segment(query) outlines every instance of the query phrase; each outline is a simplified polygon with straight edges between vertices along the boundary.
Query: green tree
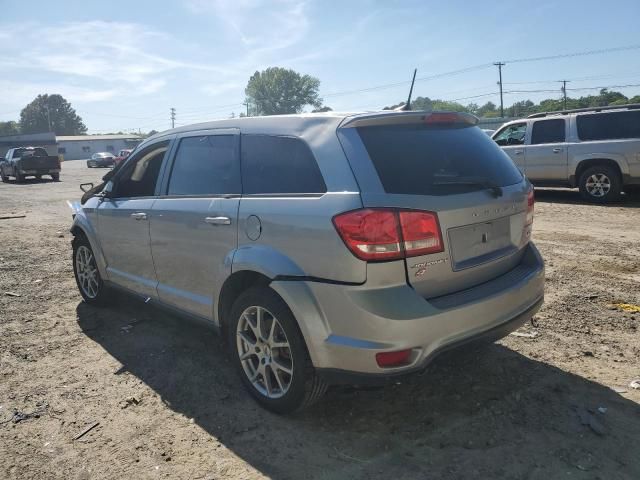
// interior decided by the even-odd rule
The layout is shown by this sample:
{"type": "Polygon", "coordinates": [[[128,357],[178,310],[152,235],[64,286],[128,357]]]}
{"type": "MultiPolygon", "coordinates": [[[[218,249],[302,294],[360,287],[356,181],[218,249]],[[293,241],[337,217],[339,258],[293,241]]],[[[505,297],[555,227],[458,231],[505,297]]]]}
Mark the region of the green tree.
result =
{"type": "Polygon", "coordinates": [[[245,92],[253,114],[258,115],[270,115],[300,113],[308,105],[319,108],[323,105],[318,93],[320,82],[317,78],[307,75],[302,75],[292,70],[278,67],[271,67],[261,72],[256,71],[249,79],[245,92]]]}
{"type": "Polygon", "coordinates": [[[4,122],[0,122],[0,136],[5,135],[12,135],[19,134],[20,132],[19,126],[17,122],[13,121],[8,121],[4,122]]]}
{"type": "Polygon", "coordinates": [[[87,128],[68,101],[58,94],[45,94],[38,96],[21,111],[20,118],[20,129],[22,133],[38,133],[52,131],[57,135],[78,135],[86,133],[87,128]]]}

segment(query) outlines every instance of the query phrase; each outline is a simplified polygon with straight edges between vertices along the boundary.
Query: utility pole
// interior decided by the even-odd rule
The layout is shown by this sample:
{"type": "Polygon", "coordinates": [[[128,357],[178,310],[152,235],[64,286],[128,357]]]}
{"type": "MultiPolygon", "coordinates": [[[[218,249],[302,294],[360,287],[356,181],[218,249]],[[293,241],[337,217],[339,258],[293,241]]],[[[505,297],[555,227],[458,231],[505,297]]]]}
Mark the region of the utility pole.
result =
{"type": "Polygon", "coordinates": [[[249,114],[249,103],[248,99],[242,104],[246,106],[246,115],[248,118],[249,114]]]}
{"type": "Polygon", "coordinates": [[[48,131],[50,132],[52,131],[51,127],[50,112],[49,105],[45,105],[46,112],[47,116],[48,126],[48,131]]]}
{"type": "Polygon", "coordinates": [[[567,101],[566,84],[570,81],[566,80],[562,80],[560,81],[563,85],[561,88],[561,89],[563,93],[564,110],[568,109],[567,108],[567,101]]]}
{"type": "Polygon", "coordinates": [[[170,119],[171,117],[172,128],[176,128],[175,127],[176,109],[173,107],[171,107],[170,111],[171,115],[170,119]]]}
{"type": "Polygon", "coordinates": [[[502,71],[502,67],[506,64],[502,62],[497,62],[493,64],[498,67],[499,73],[499,82],[498,82],[500,89],[500,107],[501,117],[504,118],[503,94],[502,71]]]}

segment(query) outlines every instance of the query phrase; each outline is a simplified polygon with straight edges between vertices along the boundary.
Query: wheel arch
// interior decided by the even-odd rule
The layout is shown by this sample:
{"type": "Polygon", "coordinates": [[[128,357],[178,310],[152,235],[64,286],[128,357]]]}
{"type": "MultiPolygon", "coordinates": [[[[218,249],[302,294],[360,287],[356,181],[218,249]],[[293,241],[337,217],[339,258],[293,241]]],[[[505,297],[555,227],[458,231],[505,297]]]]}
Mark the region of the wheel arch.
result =
{"type": "Polygon", "coordinates": [[[602,157],[604,158],[590,158],[581,160],[576,166],[575,175],[572,182],[571,182],[573,186],[578,186],[582,175],[588,168],[604,165],[608,167],[612,168],[619,174],[621,181],[623,178],[623,172],[619,162],[610,158],[602,157]]]}

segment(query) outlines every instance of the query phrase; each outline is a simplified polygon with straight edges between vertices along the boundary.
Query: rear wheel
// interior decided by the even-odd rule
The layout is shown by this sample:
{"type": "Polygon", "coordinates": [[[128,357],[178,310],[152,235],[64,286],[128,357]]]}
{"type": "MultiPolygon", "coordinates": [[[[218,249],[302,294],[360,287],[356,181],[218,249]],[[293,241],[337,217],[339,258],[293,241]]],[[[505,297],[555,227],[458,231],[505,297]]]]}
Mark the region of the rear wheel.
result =
{"type": "Polygon", "coordinates": [[[77,235],[74,239],[72,244],[73,248],[73,265],[76,282],[79,290],[85,302],[95,305],[101,305],[105,303],[108,298],[109,292],[101,278],[91,246],[87,238],[83,235],[77,235]]]}
{"type": "Polygon", "coordinates": [[[24,181],[25,177],[21,174],[16,172],[15,177],[17,183],[22,183],[24,181]]]}
{"type": "Polygon", "coordinates": [[[619,200],[621,191],[622,184],[620,176],[616,170],[606,165],[602,165],[589,168],[583,172],[580,178],[579,187],[581,195],[587,200],[594,203],[606,203],[619,200]]]}
{"type": "Polygon", "coordinates": [[[295,319],[287,305],[274,291],[267,287],[254,287],[241,294],[232,307],[228,335],[228,340],[233,359],[242,381],[253,398],[265,408],[277,413],[289,413],[308,406],[320,398],[326,390],[327,386],[318,376],[310,360],[306,346],[295,319]]]}
{"type": "Polygon", "coordinates": [[[58,182],[60,179],[60,174],[58,173],[52,173],[51,176],[52,180],[58,182]]]}
{"type": "Polygon", "coordinates": [[[1,172],[3,171],[0,171],[0,177],[1,181],[7,183],[9,179],[1,172]]]}

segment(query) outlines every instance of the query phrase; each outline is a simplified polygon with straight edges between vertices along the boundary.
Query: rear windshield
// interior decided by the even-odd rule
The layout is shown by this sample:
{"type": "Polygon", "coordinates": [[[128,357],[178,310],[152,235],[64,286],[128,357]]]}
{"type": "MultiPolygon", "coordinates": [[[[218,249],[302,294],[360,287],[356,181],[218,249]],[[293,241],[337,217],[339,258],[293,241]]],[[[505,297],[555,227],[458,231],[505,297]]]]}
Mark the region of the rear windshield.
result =
{"type": "Polygon", "coordinates": [[[358,132],[375,167],[386,192],[395,194],[444,195],[466,192],[485,188],[482,183],[500,186],[511,185],[522,181],[522,175],[509,157],[481,129],[474,127],[446,127],[419,125],[390,125],[359,127],[358,132]]]}
{"type": "Polygon", "coordinates": [[[640,111],[628,111],[624,112],[619,112],[577,115],[577,125],[578,137],[583,141],[634,138],[640,138],[640,111]]]}

